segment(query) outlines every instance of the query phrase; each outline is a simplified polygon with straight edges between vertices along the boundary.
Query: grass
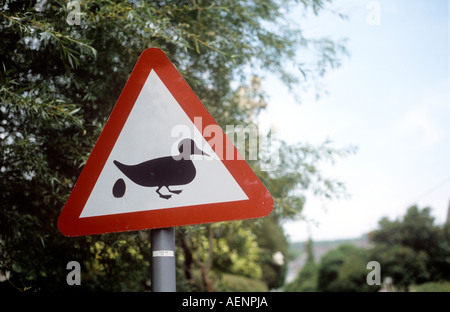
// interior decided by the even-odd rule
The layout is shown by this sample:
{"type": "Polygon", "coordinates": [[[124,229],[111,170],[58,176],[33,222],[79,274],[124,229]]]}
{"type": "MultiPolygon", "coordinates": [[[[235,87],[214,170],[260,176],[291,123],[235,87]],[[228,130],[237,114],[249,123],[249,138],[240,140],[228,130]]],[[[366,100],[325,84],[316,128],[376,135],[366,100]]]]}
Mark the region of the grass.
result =
{"type": "Polygon", "coordinates": [[[450,292],[450,281],[447,281],[443,282],[431,282],[413,286],[411,286],[411,291],[416,292],[450,292]]]}

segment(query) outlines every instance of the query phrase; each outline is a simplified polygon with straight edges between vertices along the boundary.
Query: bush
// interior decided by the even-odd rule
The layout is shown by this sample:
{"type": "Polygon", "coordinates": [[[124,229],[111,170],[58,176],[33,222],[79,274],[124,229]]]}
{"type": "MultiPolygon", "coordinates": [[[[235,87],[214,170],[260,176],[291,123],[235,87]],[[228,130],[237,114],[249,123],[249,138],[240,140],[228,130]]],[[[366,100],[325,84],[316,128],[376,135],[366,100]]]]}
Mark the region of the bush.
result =
{"type": "Polygon", "coordinates": [[[300,271],[297,278],[291,283],[286,286],[285,289],[286,292],[314,292],[318,291],[317,289],[318,269],[318,265],[312,261],[308,261],[305,265],[300,271]]]}
{"type": "Polygon", "coordinates": [[[219,283],[216,290],[225,292],[267,292],[268,288],[266,284],[262,281],[257,279],[253,279],[237,275],[227,274],[223,274],[219,283]]]}
{"type": "Polygon", "coordinates": [[[450,282],[428,282],[430,283],[426,283],[419,285],[411,287],[411,291],[420,292],[450,292],[450,282]]]}
{"type": "Polygon", "coordinates": [[[366,283],[366,277],[368,273],[366,266],[370,259],[367,251],[363,249],[347,244],[344,244],[329,252],[323,256],[319,265],[318,280],[318,290],[328,292],[345,292],[376,291],[380,288],[377,286],[371,286],[366,283]]]}

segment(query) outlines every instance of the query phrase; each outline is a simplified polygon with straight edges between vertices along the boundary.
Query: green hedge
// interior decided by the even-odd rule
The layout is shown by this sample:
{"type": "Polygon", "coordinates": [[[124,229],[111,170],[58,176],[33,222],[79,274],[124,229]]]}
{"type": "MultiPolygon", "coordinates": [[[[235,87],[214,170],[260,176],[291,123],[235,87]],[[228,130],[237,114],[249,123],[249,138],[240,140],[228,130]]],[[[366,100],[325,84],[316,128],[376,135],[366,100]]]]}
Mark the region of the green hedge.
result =
{"type": "Polygon", "coordinates": [[[446,282],[431,282],[418,285],[414,287],[411,287],[411,290],[417,292],[450,292],[450,282],[448,281],[446,282]]]}

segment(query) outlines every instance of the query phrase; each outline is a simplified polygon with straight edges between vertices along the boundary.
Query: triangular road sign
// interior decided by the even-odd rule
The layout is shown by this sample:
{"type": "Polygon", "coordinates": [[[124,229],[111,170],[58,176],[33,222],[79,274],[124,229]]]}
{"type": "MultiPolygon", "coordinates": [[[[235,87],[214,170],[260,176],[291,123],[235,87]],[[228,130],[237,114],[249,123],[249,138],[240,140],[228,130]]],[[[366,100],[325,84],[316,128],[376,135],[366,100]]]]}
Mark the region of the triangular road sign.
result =
{"type": "Polygon", "coordinates": [[[214,222],[261,217],[270,213],[273,207],[273,198],[220,128],[164,53],[157,48],[149,48],[142,53],[125,86],[58,220],[58,228],[65,236],[76,236],[214,222]]]}

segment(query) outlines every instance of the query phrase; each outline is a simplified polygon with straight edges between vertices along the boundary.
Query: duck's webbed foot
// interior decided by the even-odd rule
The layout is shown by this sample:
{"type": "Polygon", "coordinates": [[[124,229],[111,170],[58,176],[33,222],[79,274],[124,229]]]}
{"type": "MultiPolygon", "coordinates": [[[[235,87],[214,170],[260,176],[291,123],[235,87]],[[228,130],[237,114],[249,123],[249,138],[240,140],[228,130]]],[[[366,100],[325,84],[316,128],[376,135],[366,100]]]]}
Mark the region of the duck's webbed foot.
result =
{"type": "Polygon", "coordinates": [[[171,195],[165,195],[160,193],[160,189],[162,188],[160,185],[156,191],[159,195],[160,197],[165,199],[169,199],[173,196],[171,195]]]}
{"type": "Polygon", "coordinates": [[[179,194],[183,191],[181,190],[170,190],[170,188],[168,187],[166,187],[167,189],[170,193],[179,194]]]}

